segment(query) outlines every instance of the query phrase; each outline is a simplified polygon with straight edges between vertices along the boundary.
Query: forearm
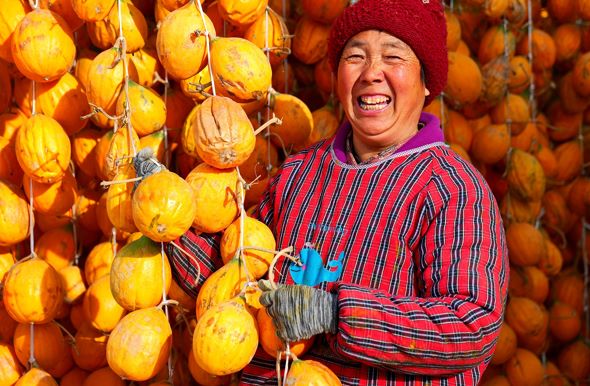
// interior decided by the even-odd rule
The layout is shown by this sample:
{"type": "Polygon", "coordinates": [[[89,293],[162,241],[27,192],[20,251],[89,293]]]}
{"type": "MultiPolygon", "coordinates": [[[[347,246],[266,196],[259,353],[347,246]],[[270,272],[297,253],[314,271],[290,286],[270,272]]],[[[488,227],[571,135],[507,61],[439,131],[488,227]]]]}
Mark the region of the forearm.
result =
{"type": "Polygon", "coordinates": [[[491,308],[475,303],[462,296],[432,298],[402,297],[389,298],[386,294],[357,287],[353,285],[340,285],[338,291],[338,333],[332,337],[332,346],[340,354],[351,359],[371,366],[383,368],[396,372],[431,375],[447,375],[459,373],[479,364],[492,354],[501,321],[502,305],[500,300],[491,308]]]}

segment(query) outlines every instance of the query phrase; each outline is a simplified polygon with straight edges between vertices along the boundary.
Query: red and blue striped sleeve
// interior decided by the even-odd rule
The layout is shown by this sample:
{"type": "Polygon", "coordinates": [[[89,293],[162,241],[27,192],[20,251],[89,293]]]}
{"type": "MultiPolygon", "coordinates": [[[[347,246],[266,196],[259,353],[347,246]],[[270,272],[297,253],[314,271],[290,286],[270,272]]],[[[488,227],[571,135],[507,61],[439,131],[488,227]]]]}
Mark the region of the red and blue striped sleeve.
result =
{"type": "Polygon", "coordinates": [[[502,222],[496,203],[487,185],[479,173],[467,164],[447,168],[440,166],[434,170],[431,180],[425,191],[423,203],[411,216],[421,228],[421,237],[413,251],[417,274],[418,296],[407,297],[393,296],[385,291],[377,290],[343,282],[337,285],[339,315],[338,334],[329,336],[333,349],[343,356],[368,365],[400,373],[436,376],[457,374],[479,365],[491,357],[499,331],[506,299],[508,262],[502,222]]]}
{"type": "Polygon", "coordinates": [[[223,265],[219,250],[219,246],[221,235],[220,233],[209,234],[203,233],[198,234],[189,229],[186,233],[171,243],[166,243],[166,253],[170,261],[173,278],[186,293],[196,298],[199,290],[206,279],[216,270],[223,265]]]}

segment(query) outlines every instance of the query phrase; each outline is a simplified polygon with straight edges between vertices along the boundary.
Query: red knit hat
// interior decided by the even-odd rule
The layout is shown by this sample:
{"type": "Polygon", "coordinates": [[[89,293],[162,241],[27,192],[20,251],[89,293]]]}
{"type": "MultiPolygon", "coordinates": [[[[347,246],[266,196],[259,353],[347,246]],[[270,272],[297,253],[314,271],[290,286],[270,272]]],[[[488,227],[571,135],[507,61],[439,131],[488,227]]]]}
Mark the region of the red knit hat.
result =
{"type": "Polygon", "coordinates": [[[425,101],[426,106],[445,88],[447,77],[448,62],[446,41],[447,35],[445,15],[441,0],[360,0],[353,5],[347,7],[333,24],[331,29],[328,48],[328,57],[333,70],[336,71],[341,54],[345,45],[350,38],[363,31],[373,29],[387,32],[406,43],[411,47],[424,69],[426,86],[430,92],[425,101]]]}

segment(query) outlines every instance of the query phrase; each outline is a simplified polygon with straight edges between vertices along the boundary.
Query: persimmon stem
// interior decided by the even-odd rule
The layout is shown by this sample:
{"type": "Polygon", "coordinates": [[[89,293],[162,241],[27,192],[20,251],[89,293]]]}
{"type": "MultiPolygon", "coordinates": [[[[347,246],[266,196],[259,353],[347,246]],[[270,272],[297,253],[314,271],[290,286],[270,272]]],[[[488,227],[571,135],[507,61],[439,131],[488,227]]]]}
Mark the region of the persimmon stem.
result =
{"type": "Polygon", "coordinates": [[[257,129],[255,130],[254,134],[257,135],[268,127],[273,124],[280,125],[282,124],[282,120],[275,116],[273,112],[273,117],[262,125],[257,129]]]}
{"type": "Polygon", "coordinates": [[[290,246],[281,250],[276,254],[271,263],[269,267],[268,276],[269,280],[271,284],[272,285],[276,287],[276,285],[274,281],[274,267],[278,261],[281,256],[285,256],[288,252],[289,253],[293,252],[293,248],[294,247],[290,246]]]}
{"type": "Polygon", "coordinates": [[[133,182],[142,180],[144,178],[142,177],[137,177],[133,178],[120,180],[102,181],[100,183],[101,186],[108,186],[116,184],[120,184],[133,182]]]}
{"type": "Polygon", "coordinates": [[[179,302],[175,300],[171,299],[166,299],[161,302],[156,306],[161,310],[162,310],[164,306],[172,305],[173,306],[178,306],[179,304],[179,302]]]}

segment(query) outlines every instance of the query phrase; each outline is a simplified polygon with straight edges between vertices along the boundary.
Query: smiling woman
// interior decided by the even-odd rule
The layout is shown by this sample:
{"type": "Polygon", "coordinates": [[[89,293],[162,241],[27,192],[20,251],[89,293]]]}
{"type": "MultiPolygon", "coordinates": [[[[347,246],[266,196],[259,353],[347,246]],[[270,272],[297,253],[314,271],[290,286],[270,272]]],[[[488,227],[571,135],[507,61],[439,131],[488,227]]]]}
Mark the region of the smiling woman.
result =
{"type": "MultiPolygon", "coordinates": [[[[287,159],[270,182],[253,215],[273,230],[278,251],[290,247],[299,260],[278,259],[273,271],[279,288],[264,281],[258,284],[263,293],[260,298],[283,341],[294,342],[315,336],[315,343],[301,359],[311,359],[329,368],[343,385],[477,384],[492,356],[502,320],[506,298],[508,262],[504,232],[499,211],[492,194],[481,174],[445,144],[439,120],[433,115],[421,111],[442,91],[447,75],[446,21],[440,0],[361,0],[345,9],[332,26],[327,54],[337,77],[337,94],[346,115],[334,137],[312,145],[287,159]]],[[[185,280],[197,289],[210,272],[218,254],[215,240],[190,233],[179,242],[196,255],[202,276],[185,280]]],[[[261,349],[241,373],[241,385],[277,385],[275,359],[261,349]]],[[[171,255],[177,266],[189,267],[192,263],[172,248],[171,255]]]]}
{"type": "Polygon", "coordinates": [[[343,50],[338,67],[338,95],[347,118],[353,129],[353,143],[357,156],[364,161],[388,148],[400,146],[418,132],[417,126],[426,96],[431,94],[421,78],[421,66],[418,58],[407,44],[386,32],[375,30],[367,30],[359,33],[349,40],[343,50]]]}

